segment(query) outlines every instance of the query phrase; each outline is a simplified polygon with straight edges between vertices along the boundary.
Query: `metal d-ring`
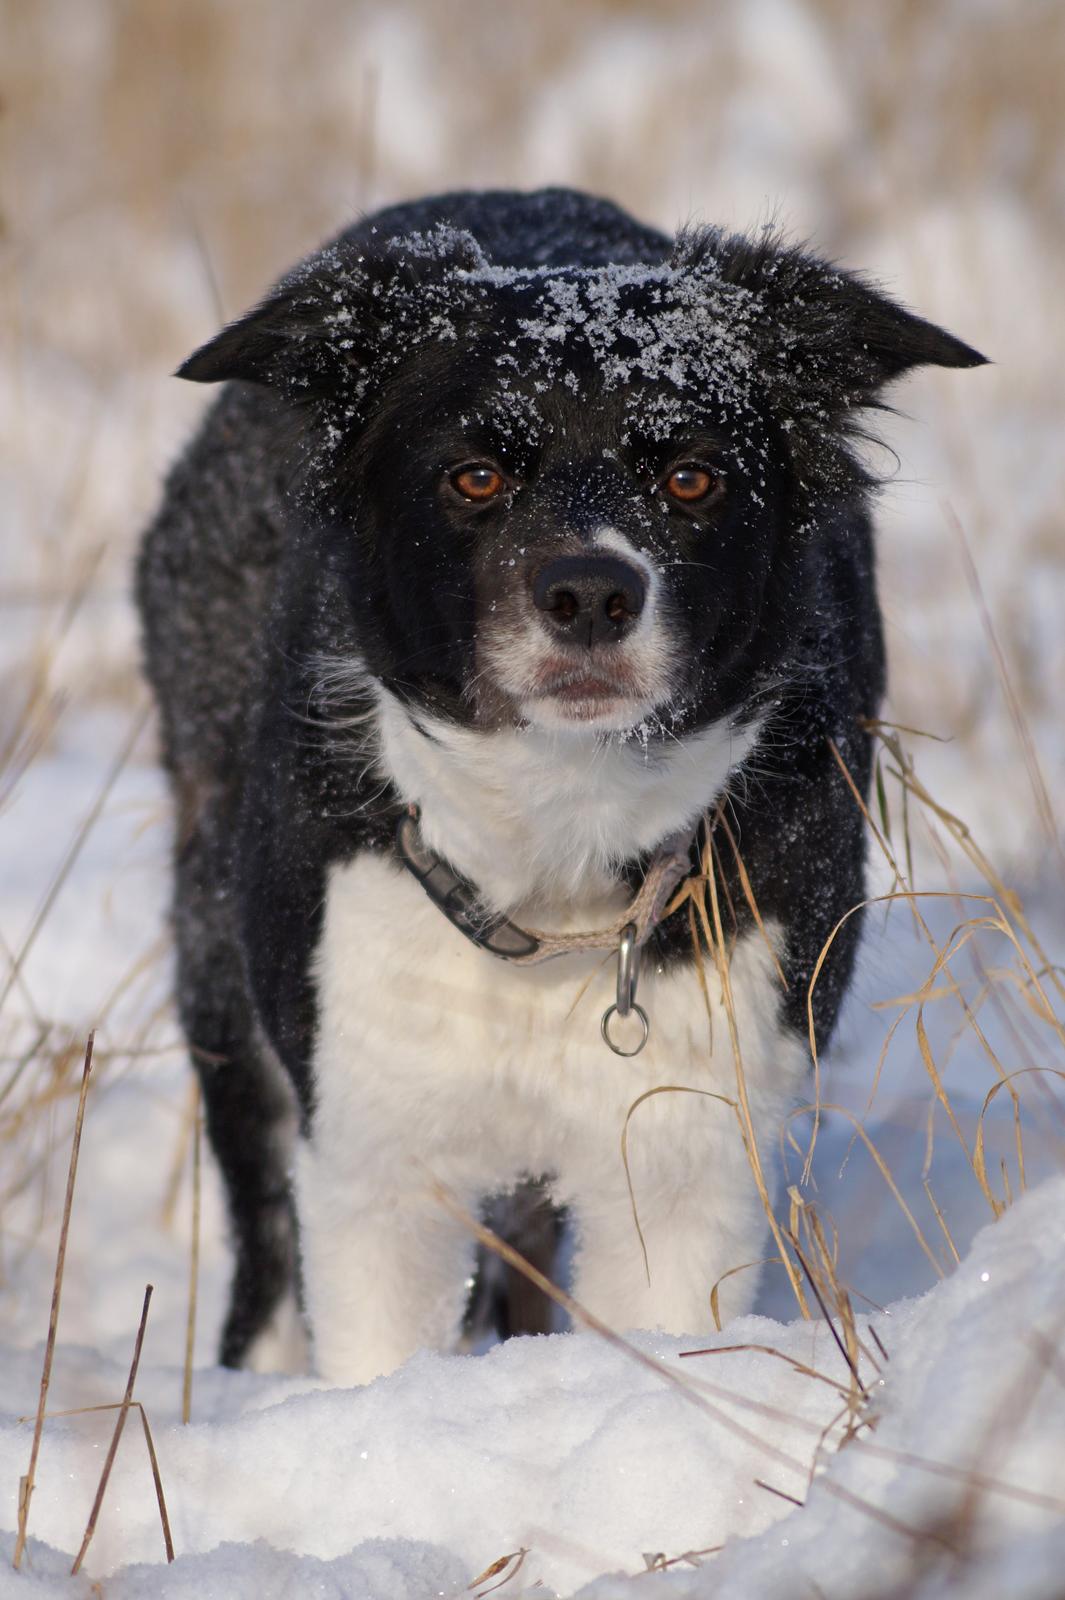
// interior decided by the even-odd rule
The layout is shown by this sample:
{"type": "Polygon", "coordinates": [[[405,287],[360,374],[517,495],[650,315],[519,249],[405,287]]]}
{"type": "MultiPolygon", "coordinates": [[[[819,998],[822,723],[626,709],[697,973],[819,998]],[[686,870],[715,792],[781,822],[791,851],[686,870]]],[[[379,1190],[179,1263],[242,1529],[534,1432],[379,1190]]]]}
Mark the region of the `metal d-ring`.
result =
{"type": "Polygon", "coordinates": [[[601,1023],[601,1034],[606,1044],[615,1054],[625,1057],[635,1056],[643,1049],[649,1036],[649,1023],[646,1013],[635,999],[639,972],[639,950],[636,924],[630,923],[623,930],[619,941],[616,1001],[604,1012],[601,1023]],[[642,1028],[642,1036],[634,1049],[624,1050],[610,1038],[609,1022],[616,1013],[622,1020],[634,1013],[639,1018],[642,1028]]]}
{"type": "Polygon", "coordinates": [[[642,1036],[634,1048],[626,1050],[612,1040],[609,1033],[609,1022],[618,1010],[616,1004],[611,1004],[603,1014],[601,1024],[601,1033],[604,1040],[613,1053],[622,1057],[632,1057],[639,1054],[647,1042],[649,1035],[649,1022],[646,1012],[638,1003],[633,1002],[629,1014],[634,1014],[639,1018],[642,1028],[642,1036]]]}

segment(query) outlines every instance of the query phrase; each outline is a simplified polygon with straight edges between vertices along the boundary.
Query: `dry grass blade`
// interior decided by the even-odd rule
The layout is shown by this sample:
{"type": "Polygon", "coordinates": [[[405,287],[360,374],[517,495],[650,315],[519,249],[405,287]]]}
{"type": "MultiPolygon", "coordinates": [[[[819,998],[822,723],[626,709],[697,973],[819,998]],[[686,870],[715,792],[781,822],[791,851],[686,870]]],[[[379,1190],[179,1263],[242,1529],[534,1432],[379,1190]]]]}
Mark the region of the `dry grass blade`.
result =
{"type": "Polygon", "coordinates": [[[923,1181],[926,1195],[942,1230],[954,1261],[956,1265],[960,1265],[961,1258],[953,1240],[950,1230],[942,1211],[934,1196],[929,1182],[926,1177],[923,1181]]]}
{"type": "Polygon", "coordinates": [[[854,1449],[933,1475],[952,1479],[1027,1505],[1059,1515],[1065,1515],[1065,1500],[1021,1487],[952,1463],[935,1461],[884,1445],[866,1438],[855,1441],[854,1449]]]}
{"type": "Polygon", "coordinates": [[[696,897],[696,908],[708,946],[714,957],[721,985],[736,1078],[738,1105],[745,1150],[766,1216],[801,1314],[807,1319],[810,1314],[801,1282],[787,1250],[784,1238],[775,1214],[762,1167],[750,1105],[739,1037],[717,889],[717,874],[712,852],[712,833],[704,854],[703,893],[696,897]],[[712,930],[705,910],[708,895],[713,925],[712,930]]]}
{"type": "Polygon", "coordinates": [[[182,1401],[182,1424],[189,1424],[191,1415],[194,1351],[199,1275],[201,1216],[201,1169],[202,1125],[199,1086],[197,1081],[194,1101],[192,1191],[192,1229],[190,1247],[189,1282],[182,1401]]]}
{"type": "Polygon", "coordinates": [[[688,913],[689,933],[695,958],[695,966],[707,1021],[708,1035],[708,1053],[712,1056],[714,1047],[713,1012],[699,932],[699,925],[695,909],[694,894],[690,889],[687,909],[688,913]]]}
{"type": "MultiPolygon", "coordinates": [[[[996,917],[973,918],[953,930],[945,946],[938,945],[916,907],[919,899],[958,899],[956,891],[913,891],[907,888],[870,898],[849,909],[837,923],[822,948],[813,971],[807,993],[808,1032],[815,1070],[815,1101],[808,1109],[814,1113],[814,1126],[806,1154],[802,1182],[808,1182],[821,1112],[827,1109],[820,1100],[820,1076],[812,1008],[813,996],[824,962],[843,925],[863,907],[903,899],[911,903],[914,914],[935,955],[933,967],[915,998],[920,1001],[916,1024],[917,1040],[923,1063],[949,1123],[975,1175],[994,1217],[1004,1209],[991,1189],[983,1163],[968,1147],[929,1047],[923,1017],[925,999],[936,989],[936,979],[945,971],[949,981],[949,992],[962,1006],[965,1022],[971,1029],[1004,1087],[1010,1078],[950,971],[949,961],[983,928],[1000,933],[1009,939],[1023,964],[1031,971],[1029,962],[997,899],[989,895],[966,893],[962,898],[993,906],[996,917]]],[[[1015,1092],[1009,1089],[1013,1101],[1018,1163],[1023,1179],[1024,1162],[1020,1126],[1020,1108],[1015,1092]]],[[[1057,1029],[1062,1028],[1040,988],[1039,999],[1046,1006],[1045,1021],[1049,1012],[1057,1029]]],[[[877,1070],[878,1077],[886,1047],[906,1012],[894,1021],[877,1070]]]]}
{"type": "Polygon", "coordinates": [[[873,733],[878,733],[882,730],[898,733],[904,733],[914,737],[923,738],[939,743],[947,744],[952,742],[952,737],[934,733],[929,730],[894,722],[879,718],[863,718],[860,725],[873,733]]]}
{"type": "MultiPolygon", "coordinates": [[[[1001,1089],[1005,1088],[1016,1105],[1016,1096],[1012,1086],[1012,1080],[1031,1075],[1052,1076],[1065,1081],[1065,1070],[1049,1066],[1033,1066],[1018,1069],[993,1085],[986,1093],[978,1119],[973,1158],[974,1167],[986,1172],[985,1131],[985,1120],[991,1105],[1001,1089]]],[[[1023,1181],[1024,1174],[1022,1165],[1021,1176],[1023,1181]]]]}
{"type": "Polygon", "coordinates": [[[876,1358],[859,1337],[854,1310],[849,1292],[838,1276],[836,1252],[838,1248],[838,1238],[830,1251],[820,1217],[812,1206],[806,1205],[803,1210],[802,1219],[819,1255],[826,1285],[835,1301],[846,1345],[852,1361],[852,1368],[856,1373],[859,1353],[863,1354],[879,1376],[880,1368],[876,1358]]]}
{"type": "Polygon", "coordinates": [[[468,1592],[478,1588],[476,1600],[501,1588],[518,1574],[529,1552],[525,1546],[496,1559],[477,1577],[467,1585],[468,1592]],[[482,1589],[478,1587],[492,1577],[499,1580],[482,1589]]]}
{"type": "Polygon", "coordinates": [[[199,1085],[196,1076],[190,1076],[188,1094],[180,1125],[160,1210],[160,1221],[164,1230],[168,1232],[174,1227],[179,1199],[192,1145],[199,1098],[199,1085]]]}
{"type": "Polygon", "coordinates": [[[1048,843],[1057,856],[1061,866],[1065,869],[1065,849],[1028,721],[1016,690],[996,631],[962,522],[950,504],[943,503],[944,514],[957,539],[968,579],[980,616],[982,625],[993,655],[1010,716],[1017,734],[1041,824],[1048,843]]]}
{"type": "MultiPolygon", "coordinates": [[[[965,824],[936,802],[916,777],[916,770],[898,738],[878,727],[878,737],[898,764],[894,775],[902,785],[903,797],[911,793],[944,825],[992,889],[994,894],[967,894],[955,897],[985,902],[995,909],[996,919],[985,924],[1006,935],[1045,1006],[1040,1018],[1052,1025],[1065,1043],[1065,1024],[1057,1019],[1037,975],[1008,918],[1012,916],[1064,999],[1065,987],[1052,969],[1024,913],[1020,898],[1005,885],[985,855],[976,847],[965,824]]],[[[966,1020],[1001,1078],[1007,1077],[947,963],[956,937],[952,935],[946,951],[941,949],[919,911],[918,899],[942,898],[942,894],[914,894],[891,849],[875,823],[833,739],[827,743],[853,796],[896,879],[907,893],[917,926],[938,959],[925,987],[931,990],[932,980],[943,969],[966,1020]]],[[[963,943],[972,935],[975,923],[967,923],[963,943]]]]}
{"type": "Polygon", "coordinates": [[[773,1495],[788,1502],[797,1508],[803,1508],[805,1502],[759,1478],[753,1480],[756,1486],[773,1495]]]}
{"type": "Polygon", "coordinates": [[[784,1265],[778,1255],[740,1264],[729,1269],[716,1280],[710,1292],[710,1307],[716,1330],[722,1332],[722,1322],[720,1314],[720,1289],[722,1284],[730,1278],[742,1272],[768,1265],[784,1265]]]}
{"type": "Polygon", "coordinates": [[[0,1108],[13,1093],[27,1068],[36,1058],[44,1045],[51,1030],[49,1024],[43,1022],[29,1045],[18,1058],[11,1073],[0,1089],[0,1108]]]}
{"type": "Polygon", "coordinates": [[[891,837],[891,824],[886,789],[884,782],[883,769],[881,755],[878,750],[874,762],[874,785],[881,825],[885,837],[890,843],[891,837]]]}
{"type": "Polygon", "coordinates": [[[856,1361],[834,1324],[815,1274],[801,1247],[794,1232],[791,1236],[791,1243],[827,1325],[844,1361],[851,1373],[853,1380],[864,1398],[868,1392],[860,1376],[856,1361]]]}
{"type": "Polygon", "coordinates": [[[826,1444],[832,1433],[847,1419],[853,1417],[853,1406],[852,1397],[849,1392],[842,1407],[819,1429],[817,1440],[810,1461],[807,1477],[807,1494],[811,1489],[821,1467],[826,1444]]]}
{"type": "MultiPolygon", "coordinates": [[[[1046,1366],[1036,1359],[1023,1365],[999,1394],[997,1404],[987,1410],[983,1425],[971,1448],[971,1458],[976,1461],[998,1459],[1006,1436],[1017,1436],[1027,1415],[1034,1405],[1046,1375],[1046,1366]]],[[[964,1470],[961,1476],[963,1494],[950,1516],[950,1525],[957,1544],[963,1548],[971,1548],[981,1516],[981,1500],[985,1490],[982,1475],[964,1470]]],[[[1055,1333],[1058,1342],[1065,1323],[1059,1318],[1055,1333]]]]}
{"type": "MultiPolygon", "coordinates": [[[[849,1108],[837,1103],[826,1103],[822,1109],[844,1116],[851,1121],[857,1135],[862,1141],[912,1230],[918,1243],[939,1278],[944,1276],[943,1270],[913,1213],[899,1189],[889,1168],[872,1140],[856,1116],[849,1108]]],[[[813,1110],[812,1106],[798,1107],[792,1114],[793,1117],[804,1115],[813,1110]]]]}
{"type": "MultiPolygon", "coordinates": [[[[902,786],[904,796],[912,794],[933,817],[943,825],[965,855],[992,889],[1000,906],[1006,906],[1038,959],[1040,973],[1047,975],[1060,998],[1065,999],[1065,982],[1055,965],[1051,963],[1026,917],[1019,896],[1007,886],[990,861],[975,843],[966,824],[936,801],[917,776],[913,761],[907,754],[899,739],[877,727],[877,735],[898,764],[894,776],[902,786]]],[[[861,805],[861,800],[841,760],[844,772],[861,805]]]]}
{"type": "Polygon", "coordinates": [[[105,552],[105,546],[100,544],[84,553],[80,570],[65,596],[57,626],[51,636],[40,641],[28,666],[29,683],[20,713],[15,716],[10,733],[0,746],[0,811],[6,805],[19,781],[50,736],[69,700],[64,691],[52,691],[49,686],[55,658],[90,591],[105,552]]]}
{"type": "MultiPolygon", "coordinates": [[[[909,837],[907,821],[908,876],[904,875],[889,842],[877,825],[835,742],[830,739],[828,745],[835,761],[879,848],[893,873],[902,897],[908,900],[917,926],[937,957],[934,971],[924,987],[931,988],[933,977],[945,968],[951,992],[961,1005],[964,1015],[1001,1076],[1002,1070],[946,962],[946,958],[921,914],[918,902],[920,898],[940,898],[945,892],[916,894],[912,887],[912,870],[909,859],[909,837]]],[[[911,791],[938,814],[942,812],[925,790],[916,784],[913,769],[897,737],[883,731],[883,725],[876,725],[877,735],[899,764],[899,769],[894,775],[902,782],[904,795],[911,791]]],[[[812,1012],[812,994],[826,956],[842,926],[858,908],[854,907],[836,924],[818,959],[808,990],[808,1025],[815,1068],[815,1103],[820,1107],[820,1081],[812,1012]]],[[[1011,896],[974,846],[970,852],[973,859],[985,863],[985,879],[1002,893],[1005,903],[1020,906],[1016,896],[1011,896]]],[[[804,1184],[809,1179],[819,1122],[819,1108],[816,1112],[803,1178],[804,1184]]],[[[968,830],[952,818],[958,838],[968,840],[968,830]]],[[[1002,917],[1001,908],[990,896],[965,896],[991,903],[1002,917]]],[[[985,1195],[992,1207],[993,1215],[999,1214],[985,1185],[985,1195]]],[[[874,899],[887,901],[892,896],[881,896],[874,899]]]]}
{"type": "Polygon", "coordinates": [[[703,849],[701,874],[686,879],[668,908],[671,913],[687,901],[693,952],[708,1021],[711,1053],[713,1049],[713,1012],[704,967],[700,936],[700,927],[708,949],[713,955],[721,985],[722,1001],[728,1023],[737,1087],[736,1106],[744,1148],[773,1238],[801,1314],[807,1319],[810,1315],[798,1273],[789,1257],[773,1208],[760,1158],[748,1094],[729,975],[729,958],[723,931],[717,887],[718,868],[713,843],[714,823],[707,817],[705,821],[706,842],[703,849]],[[709,895],[713,925],[706,909],[709,895]]]}
{"type": "MultiPolygon", "coordinates": [[[[126,1388],[102,1470],[81,1545],[71,1568],[71,1577],[79,1572],[95,1530],[112,1469],[133,1397],[133,1392],[140,1360],[153,1286],[149,1284],[146,1288],[126,1388]]],[[[157,1468],[152,1448],[153,1465],[157,1468]]]]}
{"type": "Polygon", "coordinates": [[[932,1083],[936,1098],[946,1115],[948,1122],[976,1175],[981,1188],[994,1216],[1000,1215],[1003,1208],[991,1189],[987,1178],[986,1167],[982,1159],[977,1159],[975,1152],[970,1151],[945,1088],[928,1041],[924,1020],[924,1005],[919,1008],[916,1023],[916,1036],[923,1065],[932,1083]]]}
{"type": "Polygon", "coordinates": [[[171,1531],[157,1456],[147,1414],[142,1404],[136,1400],[132,1402],[140,1414],[148,1453],[162,1529],[167,1563],[174,1562],[175,1555],[171,1531]]]}
{"type": "MultiPolygon", "coordinates": [[[[157,1500],[168,1563],[174,1559],[174,1548],[156,1451],[147,1413],[140,1400],[132,1399],[128,1407],[137,1411],[141,1417],[157,1500]]],[[[45,1420],[58,1419],[113,1411],[121,1409],[125,1401],[101,1403],[46,1412],[45,1420]]],[[[29,1418],[18,1418],[19,1423],[29,1418]]]]}
{"type": "MultiPolygon", "coordinates": [[[[821,1067],[813,1010],[813,999],[825,963],[842,929],[852,918],[871,906],[904,900],[912,905],[919,896],[905,886],[900,890],[866,898],[851,907],[838,919],[821,948],[811,973],[806,996],[808,1041],[814,1070],[814,1122],[805,1158],[801,1181],[804,1186],[809,1183],[822,1109],[821,1092],[821,1067]]],[[[869,1097],[870,1107],[874,1098],[889,1044],[905,1015],[903,1011],[893,1023],[881,1050],[869,1097]]],[[[924,891],[920,898],[952,898],[947,891],[924,891]]]]}
{"type": "Polygon", "coordinates": [[[0,1009],[4,1005],[46,920],[59,893],[73,868],[115,785],[128,762],[147,723],[150,710],[146,700],[133,721],[127,736],[106,775],[89,809],[75,833],[42,901],[18,952],[12,969],[0,995],[0,1009]]]}
{"type": "Polygon", "coordinates": [[[788,989],[787,979],[773,944],[763,922],[748,874],[736,840],[725,814],[724,807],[719,805],[716,815],[715,825],[723,831],[730,845],[746,902],[772,961],[778,978],[784,991],[788,989]]]}
{"type": "Polygon", "coordinates": [[[639,1572],[631,1576],[646,1577],[652,1572],[659,1572],[682,1563],[698,1568],[702,1563],[701,1558],[718,1553],[725,1547],[721,1544],[683,1552],[676,1556],[667,1558],[663,1556],[655,1560],[653,1566],[647,1566],[639,1572]]]}
{"type": "Polygon", "coordinates": [[[0,814],[11,802],[20,782],[47,744],[58,724],[67,704],[67,696],[60,691],[54,692],[37,708],[32,703],[35,697],[31,690],[31,699],[25,715],[17,721],[11,739],[0,755],[0,814]]]}
{"type": "MultiPolygon", "coordinates": [[[[128,1404],[140,1414],[153,1480],[162,1529],[167,1562],[172,1562],[175,1558],[172,1536],[154,1440],[146,1410],[140,1400],[132,1399],[128,1404]]],[[[119,1401],[50,1411],[45,1414],[45,1420],[49,1420],[121,1410],[124,1402],[119,1401]]],[[[30,1419],[18,1418],[19,1423],[30,1419]]]]}
{"type": "Polygon", "coordinates": [[[26,1541],[28,1517],[41,1441],[46,1403],[54,1356],[69,1229],[86,1102],[92,1066],[94,1034],[90,1033],[86,1044],[80,1092],[74,1128],[57,1254],[48,1331],[29,1467],[19,1486],[18,1529],[13,1559],[14,1569],[19,1570],[26,1541]]]}
{"type": "Polygon", "coordinates": [[[797,1373],[814,1379],[828,1385],[845,1398],[846,1393],[836,1380],[772,1346],[754,1343],[704,1348],[679,1352],[680,1359],[730,1353],[751,1352],[762,1353],[783,1361],[797,1373]]]}
{"type": "Polygon", "coordinates": [[[628,1108],[621,1135],[621,1152],[634,1223],[641,1249],[645,1273],[648,1285],[651,1281],[649,1261],[645,1238],[640,1221],[632,1179],[628,1151],[628,1131],[631,1118],[640,1105],[655,1096],[666,1093],[682,1093],[695,1094],[719,1101],[728,1106],[738,1115],[736,1103],[728,1097],[715,1092],[682,1085],[659,1085],[643,1092],[628,1108]]]}
{"type": "Polygon", "coordinates": [[[936,1527],[913,1527],[850,1490],[829,1476],[819,1480],[823,1484],[824,1490],[843,1502],[852,1506],[883,1526],[918,1545],[934,1543],[955,1557],[959,1554],[956,1544],[946,1533],[936,1527]]]}

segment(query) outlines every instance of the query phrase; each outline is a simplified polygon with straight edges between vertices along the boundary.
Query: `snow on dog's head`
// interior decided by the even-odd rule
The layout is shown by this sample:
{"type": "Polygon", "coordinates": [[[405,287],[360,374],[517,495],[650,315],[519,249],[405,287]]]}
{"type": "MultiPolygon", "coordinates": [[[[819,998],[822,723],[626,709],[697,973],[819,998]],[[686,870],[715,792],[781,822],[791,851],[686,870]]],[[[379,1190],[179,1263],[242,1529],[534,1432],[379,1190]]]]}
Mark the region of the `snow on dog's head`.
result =
{"type": "Polygon", "coordinates": [[[949,334],[907,312],[870,285],[766,234],[754,239],[706,229],[683,232],[659,260],[589,265],[496,265],[467,233],[443,225],[423,233],[330,247],[305,263],[259,308],[218,335],[185,363],[181,375],[202,381],[235,378],[271,385],[297,413],[301,495],[324,558],[334,563],[357,620],[362,670],[408,703],[480,728],[523,725],[621,732],[651,726],[676,734],[748,712],[762,689],[790,671],[812,628],[808,552],[822,529],[858,507],[870,482],[850,447],[885,384],[915,365],[972,366],[984,358],[949,334]]]}

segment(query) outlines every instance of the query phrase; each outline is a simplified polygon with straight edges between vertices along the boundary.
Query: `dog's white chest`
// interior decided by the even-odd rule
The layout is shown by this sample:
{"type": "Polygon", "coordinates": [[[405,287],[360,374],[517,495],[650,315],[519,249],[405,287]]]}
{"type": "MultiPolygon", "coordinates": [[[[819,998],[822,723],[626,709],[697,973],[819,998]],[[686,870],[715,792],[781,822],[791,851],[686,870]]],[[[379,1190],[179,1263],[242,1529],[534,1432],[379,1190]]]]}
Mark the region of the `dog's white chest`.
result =
{"type": "MultiPolygon", "coordinates": [[[[441,1192],[474,1212],[481,1197],[507,1188],[524,1175],[549,1177],[555,1200],[569,1207],[578,1234],[573,1286],[580,1302],[612,1325],[701,1333],[711,1328],[710,1291],[720,1281],[724,1315],[748,1307],[758,1273],[746,1271],[762,1254],[763,1219],[737,1112],[736,1071],[717,975],[707,973],[708,1003],[693,965],[662,972],[649,963],[640,978],[640,1000],[650,1016],[651,1037],[640,1056],[619,1059],[601,1041],[600,1016],[615,994],[615,959],[595,953],[561,957],[534,967],[513,967],[474,946],[448,922],[410,875],[387,858],[365,854],[331,872],[316,968],[319,1026],[314,1062],[315,1112],[297,1164],[305,1281],[319,1371],[337,1381],[360,1381],[391,1369],[421,1344],[448,1345],[460,1325],[474,1242],[441,1192]]],[[[804,1050],[779,1024],[779,992],[768,948],[756,934],[739,940],[732,954],[731,975],[745,1076],[766,1157],[803,1068],[804,1050]]],[[[602,906],[603,924],[613,920],[617,907],[602,906]]]]}
{"type": "MultiPolygon", "coordinates": [[[[615,995],[616,959],[598,952],[561,957],[534,967],[513,966],[478,949],[453,927],[406,872],[381,856],[365,854],[331,871],[318,967],[319,1034],[315,1060],[315,1140],[342,1138],[353,1166],[437,1161],[442,1175],[471,1176],[484,1189],[511,1182],[522,1173],[558,1172],[563,1187],[585,1167],[590,1149],[601,1146],[604,1128],[616,1153],[628,1108],[647,1089],[671,1083],[735,1098],[735,1072],[716,976],[709,975],[710,1013],[694,965],[664,972],[645,962],[638,994],[652,1021],[647,1049],[631,1060],[614,1056],[600,1037],[600,1017],[615,995]]],[[[756,1094],[769,1077],[790,1092],[795,1051],[778,1027],[779,995],[768,951],[759,938],[742,940],[733,959],[733,981],[749,1080],[756,1094]]],[[[689,1103],[675,1122],[672,1162],[683,1171],[695,1150],[686,1151],[683,1129],[692,1127],[696,1146],[705,1120],[689,1103]]],[[[603,901],[601,923],[612,921],[618,907],[603,901]]],[[[645,1118],[650,1125],[664,1121],[660,1111],[645,1118]]]]}

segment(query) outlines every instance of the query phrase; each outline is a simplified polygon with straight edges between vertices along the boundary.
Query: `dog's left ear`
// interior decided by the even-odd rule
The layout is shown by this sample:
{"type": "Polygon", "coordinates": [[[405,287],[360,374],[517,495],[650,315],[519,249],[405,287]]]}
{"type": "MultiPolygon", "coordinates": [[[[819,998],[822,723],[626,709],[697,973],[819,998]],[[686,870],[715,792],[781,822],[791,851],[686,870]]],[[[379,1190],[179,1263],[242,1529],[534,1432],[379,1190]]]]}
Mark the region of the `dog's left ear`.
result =
{"type": "Polygon", "coordinates": [[[781,241],[770,229],[758,236],[727,235],[708,229],[684,233],[679,237],[673,264],[708,273],[709,281],[734,285],[752,294],[748,323],[768,380],[790,389],[805,385],[819,389],[830,405],[855,406],[873,403],[882,387],[914,368],[925,365],[960,368],[984,365],[988,359],[954,335],[906,310],[874,284],[781,241]]]}
{"type": "Polygon", "coordinates": [[[988,363],[985,356],[943,328],[912,313],[862,276],[818,264],[801,273],[792,314],[797,339],[808,347],[826,342],[842,362],[841,376],[849,375],[859,386],[859,401],[866,393],[871,399],[882,387],[917,367],[972,368],[988,363]]]}

